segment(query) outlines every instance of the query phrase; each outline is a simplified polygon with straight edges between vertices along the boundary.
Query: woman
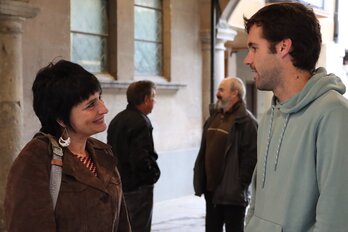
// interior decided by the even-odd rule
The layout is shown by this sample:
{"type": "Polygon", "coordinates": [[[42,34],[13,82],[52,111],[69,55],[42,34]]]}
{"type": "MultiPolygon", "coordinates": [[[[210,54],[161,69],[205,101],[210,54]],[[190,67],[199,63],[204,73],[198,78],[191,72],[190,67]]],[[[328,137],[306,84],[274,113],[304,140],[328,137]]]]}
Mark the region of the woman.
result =
{"type": "Polygon", "coordinates": [[[5,199],[5,215],[8,232],[21,231],[60,231],[64,232],[93,231],[131,231],[130,227],[119,176],[110,146],[90,137],[95,134],[103,131],[107,128],[103,117],[108,111],[101,98],[101,87],[96,77],[78,65],[65,60],[61,60],[55,64],[51,64],[39,71],[32,87],[33,95],[33,108],[41,123],[40,133],[35,136],[23,149],[14,162],[9,173],[5,199]],[[63,149],[62,168],[59,194],[55,207],[50,192],[50,179],[52,152],[49,134],[57,141],[63,149]]]}

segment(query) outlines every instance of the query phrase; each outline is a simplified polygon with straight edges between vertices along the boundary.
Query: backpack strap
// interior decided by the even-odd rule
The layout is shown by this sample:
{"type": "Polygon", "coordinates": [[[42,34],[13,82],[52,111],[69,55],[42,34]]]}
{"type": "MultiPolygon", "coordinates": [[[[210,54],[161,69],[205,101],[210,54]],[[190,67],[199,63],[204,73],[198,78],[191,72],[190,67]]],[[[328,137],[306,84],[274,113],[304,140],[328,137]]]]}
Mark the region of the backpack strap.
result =
{"type": "Polygon", "coordinates": [[[40,135],[42,135],[48,138],[50,142],[50,146],[52,150],[51,170],[50,177],[50,183],[49,188],[53,203],[53,208],[55,209],[60,188],[61,184],[62,176],[62,169],[63,163],[62,159],[63,155],[63,151],[61,147],[60,147],[55,139],[52,135],[43,133],[44,132],[40,132],[35,135],[35,136],[40,135]]]}
{"type": "Polygon", "coordinates": [[[52,197],[53,203],[53,207],[55,210],[57,199],[58,197],[61,184],[62,176],[62,167],[63,163],[62,159],[63,155],[63,151],[61,147],[60,147],[55,139],[51,135],[47,135],[50,141],[53,154],[53,156],[51,162],[52,167],[51,165],[50,182],[50,192],[52,197]]]}

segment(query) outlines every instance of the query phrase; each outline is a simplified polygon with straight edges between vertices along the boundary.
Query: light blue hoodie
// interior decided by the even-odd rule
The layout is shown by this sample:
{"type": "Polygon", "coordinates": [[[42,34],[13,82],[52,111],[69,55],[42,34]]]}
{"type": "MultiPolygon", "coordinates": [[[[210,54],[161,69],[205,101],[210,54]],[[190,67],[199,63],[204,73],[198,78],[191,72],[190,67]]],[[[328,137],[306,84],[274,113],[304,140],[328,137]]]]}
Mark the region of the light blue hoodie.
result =
{"type": "Polygon", "coordinates": [[[348,231],[348,100],[341,95],[347,90],[339,78],[332,74],[327,74],[325,68],[319,68],[305,86],[303,90],[287,101],[281,104],[273,98],[272,107],[265,115],[261,121],[258,132],[258,161],[253,180],[253,193],[251,205],[247,217],[246,232],[305,232],[309,231],[324,232],[339,232],[348,231]]]}

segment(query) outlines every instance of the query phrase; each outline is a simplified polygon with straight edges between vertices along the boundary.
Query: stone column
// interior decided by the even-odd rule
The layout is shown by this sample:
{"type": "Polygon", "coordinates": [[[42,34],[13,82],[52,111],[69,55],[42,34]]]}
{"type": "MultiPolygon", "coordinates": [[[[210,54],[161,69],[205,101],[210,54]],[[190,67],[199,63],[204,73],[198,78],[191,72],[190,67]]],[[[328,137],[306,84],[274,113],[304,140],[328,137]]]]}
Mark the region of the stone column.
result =
{"type": "Polygon", "coordinates": [[[201,30],[200,35],[202,47],[202,101],[203,117],[203,121],[204,121],[208,118],[209,114],[210,94],[211,89],[210,85],[211,71],[211,43],[211,35],[210,30],[201,30]]]}
{"type": "Polygon", "coordinates": [[[237,34],[237,32],[231,29],[227,24],[228,23],[223,23],[220,21],[217,27],[217,31],[215,49],[215,70],[214,89],[214,93],[215,95],[218,88],[219,83],[225,78],[225,43],[228,41],[233,41],[235,37],[237,34]]]}
{"type": "Polygon", "coordinates": [[[225,49],[226,51],[224,43],[225,45],[226,40],[216,38],[215,49],[215,74],[213,92],[214,90],[214,96],[215,96],[220,82],[225,78],[225,49]]]}
{"type": "Polygon", "coordinates": [[[0,168],[0,231],[5,231],[4,212],[3,206],[7,175],[10,167],[14,158],[19,152],[21,144],[22,114],[22,41],[22,24],[25,19],[35,17],[39,10],[31,6],[24,1],[18,1],[0,0],[0,142],[0,153],[1,157],[0,168]]]}

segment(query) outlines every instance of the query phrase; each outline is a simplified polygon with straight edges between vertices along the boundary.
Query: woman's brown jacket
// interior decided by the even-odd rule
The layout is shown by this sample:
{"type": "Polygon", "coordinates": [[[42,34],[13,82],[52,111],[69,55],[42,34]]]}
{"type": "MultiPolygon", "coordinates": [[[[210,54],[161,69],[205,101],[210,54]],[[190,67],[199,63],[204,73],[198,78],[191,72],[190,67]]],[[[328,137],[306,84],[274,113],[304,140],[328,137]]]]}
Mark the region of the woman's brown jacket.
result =
{"type": "Polygon", "coordinates": [[[111,147],[93,138],[87,140],[87,149],[97,168],[97,178],[68,149],[64,148],[61,186],[55,211],[49,189],[50,174],[52,154],[48,138],[43,136],[39,136],[32,139],[20,153],[14,162],[9,173],[5,198],[5,216],[7,227],[9,232],[33,231],[38,232],[80,232],[84,231],[103,232],[127,232],[131,231],[118,172],[115,168],[116,164],[111,152],[111,147]]]}

